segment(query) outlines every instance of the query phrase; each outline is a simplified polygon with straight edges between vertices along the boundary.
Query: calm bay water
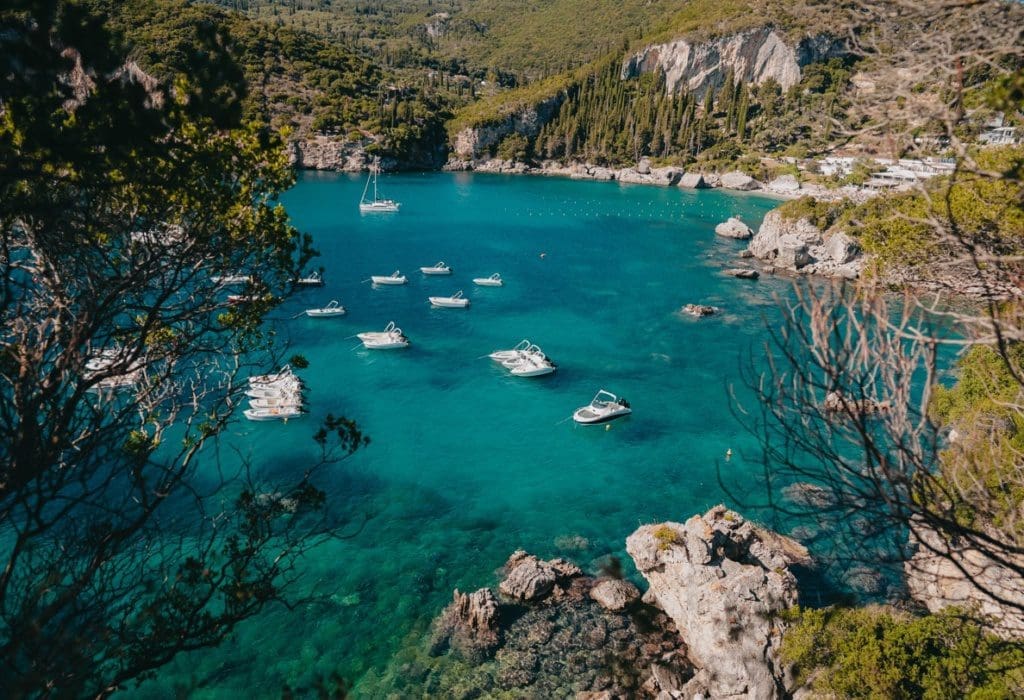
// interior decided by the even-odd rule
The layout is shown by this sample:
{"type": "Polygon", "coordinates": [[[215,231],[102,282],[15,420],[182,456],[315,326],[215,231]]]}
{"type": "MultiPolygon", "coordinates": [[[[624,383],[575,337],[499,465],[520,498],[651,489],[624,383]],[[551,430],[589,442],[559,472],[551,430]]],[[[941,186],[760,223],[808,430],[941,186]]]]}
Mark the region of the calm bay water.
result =
{"type": "Polygon", "coordinates": [[[775,201],[746,195],[552,179],[458,174],[417,174],[385,177],[381,189],[403,203],[401,214],[360,215],[356,207],[364,179],[345,175],[305,173],[284,201],[298,228],[314,235],[327,287],[302,291],[276,313],[278,332],[312,363],[303,373],[309,387],[310,417],[284,425],[238,421],[224,441],[223,458],[234,445],[268,475],[297,471],[316,457],[310,435],[328,411],[354,418],[374,440],[370,446],[328,473],[330,506],[349,514],[355,536],[317,548],[304,562],[303,588],[324,599],[291,612],[272,608],[218,649],[182,657],[134,695],[157,697],[177,685],[194,697],[277,696],[283,684],[302,685],[337,671],[359,691],[401,645],[410,643],[450,599],[452,588],[472,589],[496,583],[496,570],[514,549],[523,548],[542,556],[568,556],[587,569],[607,554],[621,557],[634,577],[623,540],[641,522],[686,518],[728,498],[718,479],[735,495],[761,501],[753,476],[762,468],[756,443],[734,416],[730,386],[741,403],[754,404],[740,373],[762,354],[766,326],[780,317],[772,295],[789,293],[786,279],[737,280],[721,275],[743,244],[714,237],[713,225],[736,214],[755,228],[775,201]],[[555,376],[517,380],[482,356],[527,338],[540,345],[560,366],[555,376]],[[601,387],[628,398],[635,413],[606,429],[575,427],[567,418],[601,387]],[[357,347],[356,332],[382,329],[392,319],[411,337],[409,350],[372,353],[357,347]],[[316,320],[288,316],[337,298],[350,312],[342,318],[316,320]],[[432,309],[425,299],[461,290],[472,300],[468,310],[432,309]],[[687,301],[723,307],[722,315],[698,321],[676,313],[687,301]],[[365,279],[398,269],[410,278],[407,286],[374,288],[365,279]],[[418,268],[442,260],[454,268],[451,277],[423,277],[418,268]],[[502,288],[475,287],[470,280],[497,272],[507,281],[502,288]]]}

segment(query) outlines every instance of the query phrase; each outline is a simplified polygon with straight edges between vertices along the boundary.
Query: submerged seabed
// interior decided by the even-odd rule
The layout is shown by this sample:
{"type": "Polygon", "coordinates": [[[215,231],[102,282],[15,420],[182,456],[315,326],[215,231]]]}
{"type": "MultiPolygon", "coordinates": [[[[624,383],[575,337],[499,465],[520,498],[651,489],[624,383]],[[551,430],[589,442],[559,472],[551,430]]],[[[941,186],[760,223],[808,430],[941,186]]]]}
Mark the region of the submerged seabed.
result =
{"type": "Polygon", "coordinates": [[[730,387],[742,402],[753,403],[740,373],[762,357],[766,326],[780,317],[772,296],[789,294],[790,281],[768,277],[754,283],[722,276],[744,244],[714,237],[714,225],[735,214],[755,228],[776,202],[758,196],[552,179],[462,174],[387,175],[380,183],[383,193],[402,202],[401,214],[359,214],[360,177],[306,172],[284,200],[297,226],[314,235],[328,285],[300,292],[275,314],[278,331],[307,358],[310,416],[284,425],[238,421],[223,442],[221,459],[233,460],[232,445],[268,475],[297,472],[316,456],[310,436],[327,412],[354,417],[374,442],[328,475],[330,504],[351,518],[354,537],[320,547],[304,560],[306,588],[324,599],[294,611],[272,608],[217,649],[181,657],[133,695],[163,697],[174,687],[193,697],[278,696],[283,684],[305,685],[336,672],[354,685],[371,669],[379,669],[450,600],[452,588],[473,589],[496,582],[495,571],[517,547],[543,556],[566,555],[588,569],[607,554],[621,557],[635,578],[623,541],[638,523],[668,519],[682,520],[726,498],[718,476],[733,493],[761,503],[754,476],[761,470],[757,446],[730,411],[730,387]],[[560,365],[556,375],[538,379],[514,379],[482,356],[526,338],[538,343],[560,365]],[[602,387],[629,399],[635,414],[605,429],[576,427],[567,418],[602,387]],[[413,342],[410,350],[371,352],[358,348],[354,333],[382,328],[393,319],[413,342]],[[305,308],[323,306],[336,298],[350,311],[339,319],[288,318],[305,308]],[[473,303],[468,310],[429,308],[427,297],[463,290],[473,303]],[[720,306],[722,315],[698,320],[676,313],[687,301],[720,306]],[[407,286],[373,288],[365,279],[397,269],[410,277],[407,286]],[[455,269],[451,277],[423,277],[418,268],[443,260],[455,269]],[[499,272],[507,283],[501,288],[475,287],[470,280],[499,272]]]}

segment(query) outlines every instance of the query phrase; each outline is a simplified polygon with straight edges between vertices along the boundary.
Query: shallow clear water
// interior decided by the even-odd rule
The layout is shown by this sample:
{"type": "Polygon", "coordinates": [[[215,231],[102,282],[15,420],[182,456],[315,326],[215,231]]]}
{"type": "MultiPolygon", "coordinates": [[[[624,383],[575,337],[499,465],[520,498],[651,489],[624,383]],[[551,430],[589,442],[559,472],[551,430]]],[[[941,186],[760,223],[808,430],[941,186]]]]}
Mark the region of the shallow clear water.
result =
{"type": "Polygon", "coordinates": [[[284,425],[239,421],[227,439],[268,473],[299,469],[314,456],[310,435],[327,412],[354,417],[374,442],[331,473],[328,489],[332,505],[367,523],[356,537],[318,548],[305,561],[304,585],[327,600],[290,612],[274,609],[244,626],[221,648],[179,658],[139,695],[163,695],[171,685],[186,686],[191,696],[277,695],[283,683],[301,684],[336,671],[352,684],[391,655],[442,608],[456,587],[473,589],[496,582],[495,571],[514,549],[571,557],[586,568],[608,554],[624,558],[624,538],[641,522],[685,518],[727,498],[718,477],[734,494],[761,501],[752,478],[761,467],[757,445],[734,417],[731,387],[741,403],[752,403],[740,372],[763,353],[765,326],[780,317],[772,295],[789,293],[786,279],[738,280],[721,275],[743,244],[714,237],[713,225],[736,213],[754,228],[776,202],[755,196],[554,179],[457,174],[389,175],[380,182],[385,193],[403,202],[401,214],[360,215],[356,206],[364,183],[359,177],[306,173],[284,200],[297,226],[314,235],[328,285],[300,292],[276,314],[281,335],[308,359],[310,417],[284,425]],[[482,356],[526,338],[538,343],[560,366],[555,376],[515,379],[482,356]],[[629,399],[635,414],[604,429],[576,427],[566,418],[602,387],[629,399]],[[381,329],[393,319],[413,341],[408,351],[372,352],[356,347],[355,332],[381,329]],[[307,307],[324,305],[335,298],[348,308],[347,316],[331,319],[287,318],[307,307]],[[425,299],[462,290],[472,300],[470,309],[432,309],[425,299]],[[687,301],[720,305],[724,314],[699,321],[676,313],[687,301]],[[365,279],[397,268],[410,278],[407,286],[373,288],[365,279]],[[423,277],[417,268],[443,260],[454,268],[451,277],[423,277]],[[474,287],[470,279],[498,271],[507,283],[501,288],[474,287]]]}

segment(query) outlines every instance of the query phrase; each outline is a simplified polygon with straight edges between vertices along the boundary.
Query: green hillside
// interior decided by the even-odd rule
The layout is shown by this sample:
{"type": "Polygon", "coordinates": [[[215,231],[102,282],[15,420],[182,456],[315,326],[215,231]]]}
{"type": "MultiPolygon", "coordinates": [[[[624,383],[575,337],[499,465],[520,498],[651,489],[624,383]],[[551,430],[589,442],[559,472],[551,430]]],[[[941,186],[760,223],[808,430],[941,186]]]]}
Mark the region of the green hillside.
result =
{"type": "Polygon", "coordinates": [[[372,141],[371,149],[426,168],[431,166],[430,154],[443,136],[443,120],[449,100],[444,90],[432,87],[426,80],[408,81],[322,36],[296,28],[251,19],[244,14],[184,0],[87,0],[110,17],[110,26],[124,35],[132,57],[148,72],[164,77],[179,75],[194,81],[203,78],[194,74],[195,56],[206,41],[227,41],[243,72],[248,91],[240,100],[245,118],[292,131],[297,138],[320,134],[340,134],[372,141]]]}
{"type": "MultiPolygon", "coordinates": [[[[706,17],[710,2],[688,3],[672,0],[390,0],[212,0],[225,7],[242,10],[253,16],[316,32],[374,56],[390,67],[435,66],[457,73],[484,75],[502,73],[505,80],[542,77],[590,62],[622,43],[652,33],[669,29],[676,14],[690,6],[699,6],[699,14],[706,17]]],[[[727,2],[730,14],[735,9],[747,14],[751,5],[727,2]]]]}

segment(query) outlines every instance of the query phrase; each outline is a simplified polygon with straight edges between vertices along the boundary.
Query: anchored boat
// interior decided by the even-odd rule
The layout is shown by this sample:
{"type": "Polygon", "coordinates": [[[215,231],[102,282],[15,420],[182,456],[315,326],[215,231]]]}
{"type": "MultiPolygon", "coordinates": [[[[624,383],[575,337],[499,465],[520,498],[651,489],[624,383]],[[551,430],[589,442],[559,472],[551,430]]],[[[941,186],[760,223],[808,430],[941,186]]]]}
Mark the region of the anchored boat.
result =
{"type": "Polygon", "coordinates": [[[345,315],[346,309],[336,300],[332,300],[328,305],[324,307],[305,310],[305,314],[310,317],[317,318],[324,318],[345,315]]]}
{"type": "Polygon", "coordinates": [[[398,328],[392,320],[382,332],[363,332],[356,335],[367,349],[376,349],[380,350],[405,348],[409,346],[409,341],[400,328],[398,328]]]}
{"type": "Polygon", "coordinates": [[[401,204],[391,199],[379,197],[377,183],[377,179],[380,168],[378,163],[375,162],[371,167],[368,177],[359,205],[360,212],[370,213],[375,212],[398,212],[401,204]],[[368,201],[366,196],[370,185],[371,179],[373,184],[373,199],[368,201]]]}
{"type": "Polygon", "coordinates": [[[449,275],[452,273],[452,269],[444,262],[440,261],[433,266],[419,268],[424,275],[449,275]]]}
{"type": "Polygon", "coordinates": [[[618,397],[610,392],[600,389],[588,405],[577,409],[573,414],[573,420],[577,423],[586,425],[602,423],[630,414],[631,410],[630,404],[625,399],[618,397]]]}
{"type": "Polygon", "coordinates": [[[397,270],[388,276],[371,276],[371,282],[376,285],[403,285],[407,283],[407,278],[397,270]]]}
{"type": "Polygon", "coordinates": [[[473,283],[479,286],[485,286],[498,287],[503,286],[503,281],[499,273],[495,273],[489,277],[483,278],[473,278],[473,283]]]}
{"type": "Polygon", "coordinates": [[[463,292],[460,290],[450,297],[442,297],[432,296],[428,298],[432,306],[443,308],[465,308],[469,306],[470,300],[463,297],[463,292]]]}

